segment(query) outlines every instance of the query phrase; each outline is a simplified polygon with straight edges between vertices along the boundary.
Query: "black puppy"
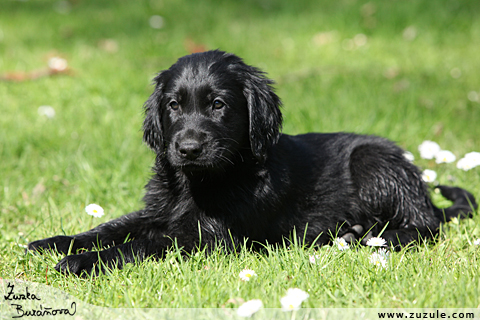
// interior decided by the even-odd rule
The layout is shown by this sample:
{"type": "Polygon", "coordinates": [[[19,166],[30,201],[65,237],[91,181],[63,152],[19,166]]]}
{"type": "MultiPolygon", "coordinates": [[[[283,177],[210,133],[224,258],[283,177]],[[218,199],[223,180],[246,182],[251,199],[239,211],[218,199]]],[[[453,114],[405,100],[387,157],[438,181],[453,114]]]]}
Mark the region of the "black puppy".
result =
{"type": "Polygon", "coordinates": [[[110,267],[141,260],[148,256],[161,258],[174,241],[187,252],[206,246],[213,248],[218,245],[234,250],[247,239],[250,245],[279,243],[294,230],[300,240],[321,245],[328,243],[333,234],[350,241],[367,239],[385,229],[382,235],[391,245],[398,246],[435,235],[441,222],[461,215],[469,216],[477,206],[473,195],[460,188],[439,186],[443,195],[455,203],[448,209],[439,209],[433,205],[418,168],[405,159],[404,151],[388,140],[379,137],[340,133],[291,136],[280,133],[282,118],[279,99],[271,87],[272,82],[258,69],[247,65],[237,56],[219,51],[211,51],[183,57],[155,78],[156,88],[145,105],[144,140],[156,153],[154,174],[146,187],[145,208],[105,223],[89,231],[71,236],[58,236],[32,242],[27,247],[31,250],[54,248],[67,255],[70,245],[74,254],[80,249],[104,248],[98,252],[84,252],[64,257],[55,268],[60,271],[78,274],[100,271],[102,265],[110,267]]]}

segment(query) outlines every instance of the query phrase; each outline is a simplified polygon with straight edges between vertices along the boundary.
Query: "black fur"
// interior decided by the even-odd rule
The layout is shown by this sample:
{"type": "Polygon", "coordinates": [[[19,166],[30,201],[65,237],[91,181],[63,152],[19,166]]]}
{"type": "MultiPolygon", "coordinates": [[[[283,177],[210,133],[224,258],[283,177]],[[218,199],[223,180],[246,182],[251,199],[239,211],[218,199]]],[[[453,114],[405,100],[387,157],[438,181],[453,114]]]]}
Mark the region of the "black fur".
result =
{"type": "Polygon", "coordinates": [[[78,274],[101,270],[100,258],[107,267],[120,267],[126,262],[140,261],[149,256],[161,258],[174,241],[187,252],[206,246],[212,248],[218,245],[234,250],[246,240],[251,245],[280,243],[294,231],[300,240],[321,245],[328,243],[333,233],[351,242],[357,240],[362,242],[385,229],[382,235],[392,246],[401,246],[422,238],[430,238],[436,234],[441,222],[460,215],[469,216],[477,206],[473,196],[461,188],[439,186],[443,195],[455,202],[452,207],[442,210],[433,205],[418,168],[404,158],[404,151],[388,140],[379,137],[340,133],[291,136],[280,133],[282,118],[279,99],[272,89],[272,82],[259,70],[246,64],[237,56],[218,51],[187,55],[155,78],[156,88],[145,104],[144,140],[156,153],[154,174],[146,187],[145,208],[100,225],[89,231],[71,236],[59,236],[29,243],[28,249],[33,250],[54,248],[67,255],[70,245],[74,254],[79,249],[101,248],[100,252],[85,252],[67,256],[56,265],[56,270],[78,274]]]}

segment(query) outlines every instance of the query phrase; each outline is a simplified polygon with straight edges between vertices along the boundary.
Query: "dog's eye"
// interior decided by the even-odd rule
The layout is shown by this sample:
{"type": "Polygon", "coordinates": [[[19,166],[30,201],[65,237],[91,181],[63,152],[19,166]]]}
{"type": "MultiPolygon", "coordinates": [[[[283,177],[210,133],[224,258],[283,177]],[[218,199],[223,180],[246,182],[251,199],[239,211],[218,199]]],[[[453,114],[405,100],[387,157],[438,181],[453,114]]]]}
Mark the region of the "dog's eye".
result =
{"type": "Polygon", "coordinates": [[[215,100],[213,103],[213,109],[217,110],[222,108],[226,105],[221,101],[219,100],[215,100]]]}
{"type": "Polygon", "coordinates": [[[169,107],[173,110],[177,110],[179,109],[179,105],[177,101],[173,101],[169,103],[169,107]]]}

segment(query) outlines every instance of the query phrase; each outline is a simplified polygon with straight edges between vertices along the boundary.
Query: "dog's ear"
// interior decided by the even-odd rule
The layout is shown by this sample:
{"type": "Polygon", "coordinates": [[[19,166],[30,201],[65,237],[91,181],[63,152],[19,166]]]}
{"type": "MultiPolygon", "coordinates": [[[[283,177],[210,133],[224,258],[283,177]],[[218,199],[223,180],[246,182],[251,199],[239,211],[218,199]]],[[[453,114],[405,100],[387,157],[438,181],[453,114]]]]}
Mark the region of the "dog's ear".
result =
{"type": "Polygon", "coordinates": [[[281,102],[279,98],[274,92],[272,87],[273,81],[265,77],[265,73],[254,67],[248,66],[245,75],[245,80],[244,94],[247,100],[249,115],[249,136],[252,152],[258,161],[263,162],[266,158],[268,148],[277,142],[279,138],[282,124],[282,115],[280,110],[281,102]]]}
{"type": "Polygon", "coordinates": [[[144,105],[145,117],[143,124],[143,132],[144,130],[143,138],[144,142],[154,151],[160,156],[164,150],[164,141],[161,120],[161,101],[163,97],[165,85],[169,78],[169,71],[167,70],[159,73],[154,79],[155,89],[144,105]]]}

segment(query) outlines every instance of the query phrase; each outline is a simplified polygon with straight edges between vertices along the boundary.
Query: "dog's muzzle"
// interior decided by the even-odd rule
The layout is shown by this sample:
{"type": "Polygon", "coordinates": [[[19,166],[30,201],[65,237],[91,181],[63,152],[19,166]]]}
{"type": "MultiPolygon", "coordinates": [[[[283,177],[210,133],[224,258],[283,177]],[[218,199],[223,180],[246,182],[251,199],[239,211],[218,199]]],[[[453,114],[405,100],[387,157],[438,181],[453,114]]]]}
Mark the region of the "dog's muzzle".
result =
{"type": "Polygon", "coordinates": [[[185,139],[183,140],[175,143],[175,147],[177,154],[179,158],[192,161],[197,159],[202,153],[203,151],[203,147],[201,142],[197,140],[193,139],[185,139]]]}

